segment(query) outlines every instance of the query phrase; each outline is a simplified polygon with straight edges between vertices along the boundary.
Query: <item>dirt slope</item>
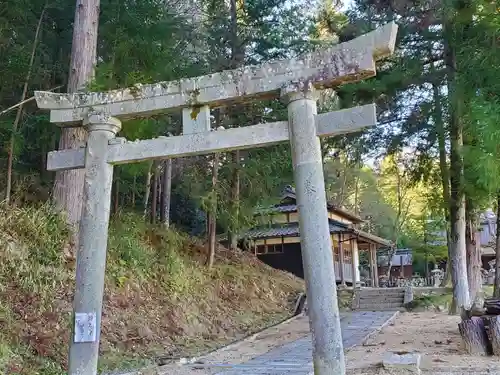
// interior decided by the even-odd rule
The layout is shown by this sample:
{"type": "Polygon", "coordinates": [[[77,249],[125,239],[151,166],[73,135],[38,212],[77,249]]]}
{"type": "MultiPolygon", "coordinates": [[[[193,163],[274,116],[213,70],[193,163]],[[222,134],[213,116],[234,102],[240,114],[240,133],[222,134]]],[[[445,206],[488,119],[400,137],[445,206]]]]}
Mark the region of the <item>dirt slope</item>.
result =
{"type": "MultiPolygon", "coordinates": [[[[215,268],[209,272],[205,267],[206,251],[203,244],[174,230],[168,231],[148,227],[133,215],[123,215],[112,223],[109,243],[105,297],[102,326],[100,369],[107,370],[136,367],[147,363],[152,359],[193,355],[225,344],[285,318],[292,312],[296,296],[304,289],[302,281],[290,275],[273,270],[246,253],[232,253],[225,249],[219,249],[215,268]]],[[[0,209],[0,373],[26,375],[63,375],[67,359],[75,262],[68,240],[68,230],[47,205],[39,208],[0,209]]]]}

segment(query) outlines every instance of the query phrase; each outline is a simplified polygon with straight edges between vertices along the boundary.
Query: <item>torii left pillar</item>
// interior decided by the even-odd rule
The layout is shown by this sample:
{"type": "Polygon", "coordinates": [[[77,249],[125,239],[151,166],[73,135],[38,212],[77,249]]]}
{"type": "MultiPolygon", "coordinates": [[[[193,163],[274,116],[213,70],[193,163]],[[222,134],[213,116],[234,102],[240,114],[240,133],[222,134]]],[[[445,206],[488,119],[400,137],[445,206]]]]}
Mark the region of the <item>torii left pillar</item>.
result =
{"type": "Polygon", "coordinates": [[[69,374],[88,375],[97,374],[100,331],[100,324],[103,300],[107,245],[113,171],[113,165],[107,162],[109,146],[109,142],[121,128],[121,122],[117,119],[100,113],[90,115],[83,123],[88,132],[88,138],[85,157],[86,168],[83,199],[84,203],[79,233],[79,245],[76,258],[76,287],[74,301],[73,337],[71,341],[69,357],[69,374]]]}

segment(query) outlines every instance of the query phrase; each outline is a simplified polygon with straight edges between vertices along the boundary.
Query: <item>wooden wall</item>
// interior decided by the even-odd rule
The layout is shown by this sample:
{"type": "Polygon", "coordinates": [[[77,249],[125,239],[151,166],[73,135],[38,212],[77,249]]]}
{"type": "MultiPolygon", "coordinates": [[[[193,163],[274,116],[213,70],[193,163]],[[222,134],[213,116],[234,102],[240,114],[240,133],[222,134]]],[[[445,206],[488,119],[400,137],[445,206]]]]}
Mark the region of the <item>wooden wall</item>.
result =
{"type": "Polygon", "coordinates": [[[302,262],[300,241],[295,243],[287,243],[283,245],[283,253],[265,253],[260,249],[258,249],[260,253],[257,254],[258,259],[270,266],[274,268],[289,272],[300,278],[304,278],[304,272],[302,262]]]}

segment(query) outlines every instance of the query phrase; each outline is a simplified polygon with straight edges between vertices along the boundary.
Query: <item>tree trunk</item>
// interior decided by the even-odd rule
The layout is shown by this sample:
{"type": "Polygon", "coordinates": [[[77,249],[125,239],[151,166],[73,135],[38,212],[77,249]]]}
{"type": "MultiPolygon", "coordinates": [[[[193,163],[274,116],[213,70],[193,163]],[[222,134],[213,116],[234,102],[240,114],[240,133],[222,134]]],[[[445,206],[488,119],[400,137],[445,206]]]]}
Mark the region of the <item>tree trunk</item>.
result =
{"type": "Polygon", "coordinates": [[[231,194],[231,221],[230,230],[228,233],[228,237],[230,249],[234,251],[237,250],[238,245],[238,241],[239,219],[240,183],[240,150],[232,151],[233,173],[232,177],[231,194]]]}
{"type": "Polygon", "coordinates": [[[158,195],[159,170],[158,164],[159,163],[155,162],[154,173],[153,171],[152,188],[151,209],[151,223],[155,225],[157,218],[158,195]]]}
{"type": "Polygon", "coordinates": [[[452,147],[452,171],[451,182],[452,190],[450,207],[451,229],[451,245],[452,250],[451,257],[451,273],[453,289],[453,297],[456,301],[455,306],[457,310],[449,312],[453,314],[457,313],[462,309],[470,309],[470,299],[467,275],[466,252],[466,239],[465,202],[463,194],[460,191],[463,184],[455,179],[461,179],[460,162],[454,159],[460,158],[456,149],[458,145],[457,138],[451,142],[456,144],[452,147]]]}
{"type": "MultiPolygon", "coordinates": [[[[360,171],[358,170],[356,175],[355,178],[355,183],[354,202],[354,214],[357,216],[359,216],[359,180],[360,179],[359,175],[360,171]]],[[[360,226],[356,225],[354,226],[358,227],[360,226]]],[[[362,169],[360,168],[359,168],[357,169],[362,169]]]]}
{"type": "MultiPolygon", "coordinates": [[[[238,241],[240,202],[240,175],[241,167],[239,150],[232,151],[232,166],[233,170],[231,183],[230,220],[228,235],[229,248],[234,251],[237,250],[238,241]]],[[[238,5],[236,0],[230,0],[231,27],[230,31],[231,35],[231,67],[235,69],[244,65],[245,51],[240,38],[239,39],[238,24],[238,5]]],[[[237,105],[233,107],[232,122],[232,127],[237,127],[238,115],[242,110],[242,106],[237,105]]]]}
{"type": "Polygon", "coordinates": [[[450,182],[449,169],[447,160],[446,143],[446,135],[443,118],[441,100],[439,92],[439,87],[435,84],[433,84],[433,92],[434,110],[433,115],[436,128],[439,152],[439,163],[442,187],[443,207],[446,225],[446,241],[448,252],[448,256],[446,268],[446,273],[441,285],[445,286],[449,284],[451,280],[451,249],[450,226],[449,228],[450,220],[450,214],[449,210],[450,198],[450,182]]]}
{"type": "Polygon", "coordinates": [[[480,249],[478,245],[477,236],[477,218],[473,211],[472,204],[467,205],[466,216],[466,233],[467,273],[470,298],[475,307],[481,308],[484,302],[482,294],[482,286],[481,263],[480,249]]]}
{"type": "Polygon", "coordinates": [[[148,211],[149,199],[151,189],[151,185],[153,166],[154,162],[150,162],[149,165],[148,172],[146,178],[146,182],[144,199],[143,206],[144,210],[143,215],[145,219],[146,219],[148,211]]]}
{"type": "Polygon", "coordinates": [[[472,318],[465,320],[458,324],[460,333],[462,337],[465,344],[466,351],[470,354],[475,355],[490,355],[492,351],[491,347],[485,327],[485,325],[482,318],[478,317],[472,317],[472,318]]]}
{"type": "Polygon", "coordinates": [[[163,225],[167,228],[169,227],[170,219],[171,192],[172,178],[172,159],[167,159],[164,163],[164,171],[162,183],[162,188],[161,211],[161,221],[163,225]]]}
{"type": "Polygon", "coordinates": [[[12,128],[8,150],[7,171],[5,202],[10,205],[12,185],[12,174],[16,133],[23,113],[23,106],[27,93],[29,83],[31,76],[37,46],[41,27],[47,7],[47,3],[45,3],[39,18],[35,33],[28,69],[25,80],[20,102],[12,128]]]}
{"type": "Polygon", "coordinates": [[[461,118],[463,98],[456,73],[456,58],[454,48],[449,42],[454,41],[453,24],[448,21],[445,25],[445,60],[448,71],[448,88],[450,100],[450,192],[450,229],[451,241],[450,245],[451,273],[453,289],[454,310],[450,309],[450,314],[455,314],[463,309],[468,310],[471,306],[467,276],[466,251],[466,235],[464,181],[464,168],[462,155],[463,141],[463,119],[461,118]]]}
{"type": "Polygon", "coordinates": [[[491,345],[493,355],[500,356],[500,316],[495,315],[493,316],[489,316],[485,317],[488,323],[488,335],[491,345]]]}
{"type": "Polygon", "coordinates": [[[500,298],[500,191],[497,194],[497,201],[496,230],[496,252],[495,277],[493,297],[500,298]]]}
{"type": "MultiPolygon", "coordinates": [[[[72,49],[67,91],[71,93],[86,89],[86,85],[93,79],[96,62],[97,38],[100,4],[100,0],[77,0],[76,5],[73,35],[72,49]]],[[[77,169],[57,172],[54,185],[53,195],[56,206],[66,213],[68,223],[78,229],[83,205],[83,184],[85,169],[77,169]]],[[[79,148],[85,144],[87,132],[81,127],[75,128],[62,128],[59,149],[72,149],[79,148]]],[[[74,241],[77,246],[78,235],[74,235],[74,241]]]]}
{"type": "Polygon", "coordinates": [[[403,220],[404,220],[403,215],[404,194],[402,192],[403,187],[402,186],[403,183],[400,168],[395,158],[394,163],[394,167],[396,172],[397,180],[397,205],[398,205],[396,217],[394,224],[394,240],[393,238],[394,247],[389,250],[388,255],[388,266],[386,272],[386,276],[388,280],[390,279],[391,271],[393,263],[393,258],[397,250],[399,234],[401,229],[403,220]]]}
{"type": "Polygon", "coordinates": [[[218,174],[220,158],[220,154],[215,152],[213,160],[212,181],[212,189],[211,196],[210,209],[208,219],[208,242],[209,252],[207,261],[207,265],[209,269],[213,267],[214,262],[215,258],[216,244],[216,228],[217,206],[217,192],[218,174]]]}
{"type": "Polygon", "coordinates": [[[385,274],[385,275],[389,281],[393,264],[393,259],[396,253],[397,249],[397,244],[395,244],[395,246],[389,250],[388,250],[387,254],[388,259],[388,263],[387,268],[385,274]]]}
{"type": "Polygon", "coordinates": [[[133,180],[132,193],[131,200],[131,204],[133,208],[134,209],[135,209],[136,197],[136,189],[137,181],[137,177],[134,173],[133,180]]]}
{"type": "Polygon", "coordinates": [[[450,285],[451,283],[451,263],[450,258],[449,256],[446,262],[446,269],[445,274],[440,286],[442,287],[446,287],[450,285]]]}
{"type": "Polygon", "coordinates": [[[119,171],[115,170],[114,177],[114,214],[117,214],[119,210],[119,185],[118,172],[119,171]]]}

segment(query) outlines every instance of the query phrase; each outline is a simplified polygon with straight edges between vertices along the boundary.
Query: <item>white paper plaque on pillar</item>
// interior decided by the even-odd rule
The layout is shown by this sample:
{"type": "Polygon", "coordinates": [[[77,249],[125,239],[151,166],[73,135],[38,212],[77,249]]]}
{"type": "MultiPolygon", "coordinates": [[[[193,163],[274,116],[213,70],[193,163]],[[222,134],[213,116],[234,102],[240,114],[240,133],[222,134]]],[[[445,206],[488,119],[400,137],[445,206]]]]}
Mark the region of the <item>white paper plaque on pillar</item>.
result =
{"type": "Polygon", "coordinates": [[[90,313],[75,313],[74,339],[75,344],[76,343],[95,342],[97,338],[97,324],[96,313],[92,312],[90,313]]]}

